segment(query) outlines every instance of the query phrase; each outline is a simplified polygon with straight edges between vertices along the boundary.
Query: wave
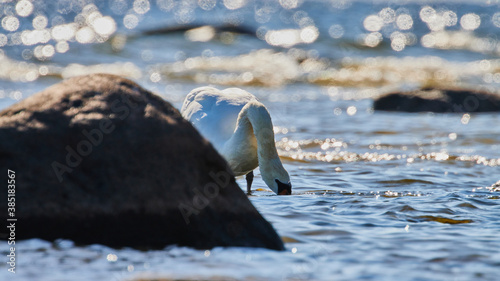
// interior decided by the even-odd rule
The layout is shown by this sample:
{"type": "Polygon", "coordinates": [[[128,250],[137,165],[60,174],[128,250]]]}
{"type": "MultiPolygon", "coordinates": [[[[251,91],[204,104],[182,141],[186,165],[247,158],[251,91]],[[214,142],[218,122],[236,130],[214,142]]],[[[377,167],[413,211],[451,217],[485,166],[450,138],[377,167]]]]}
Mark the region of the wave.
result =
{"type": "Polygon", "coordinates": [[[358,88],[411,85],[418,86],[460,86],[464,84],[499,86],[500,82],[500,59],[493,59],[470,62],[452,62],[435,56],[395,58],[397,57],[375,57],[363,59],[345,58],[339,62],[323,58],[310,57],[303,51],[278,52],[268,49],[263,49],[236,56],[194,57],[171,63],[152,65],[143,69],[131,62],[123,62],[91,65],[71,64],[66,66],[44,63],[30,63],[14,60],[5,56],[0,57],[0,79],[15,81],[31,82],[41,77],[48,76],[66,78],[78,75],[100,72],[116,74],[135,79],[151,76],[151,82],[168,81],[188,81],[197,83],[230,86],[248,86],[277,87],[293,83],[304,83],[330,87],[341,87],[358,88]]]}
{"type": "MultiPolygon", "coordinates": [[[[479,155],[456,155],[446,152],[412,153],[390,153],[368,152],[359,152],[347,151],[348,147],[347,143],[333,139],[319,140],[321,139],[295,141],[284,138],[276,143],[280,157],[286,162],[296,162],[300,163],[321,162],[333,163],[366,162],[397,161],[403,161],[409,164],[426,161],[431,161],[444,162],[449,164],[464,163],[493,167],[500,167],[500,158],[490,158],[479,155]]],[[[396,146],[388,146],[391,148],[399,148],[396,146]]],[[[400,150],[406,150],[403,146],[400,150]]]]}

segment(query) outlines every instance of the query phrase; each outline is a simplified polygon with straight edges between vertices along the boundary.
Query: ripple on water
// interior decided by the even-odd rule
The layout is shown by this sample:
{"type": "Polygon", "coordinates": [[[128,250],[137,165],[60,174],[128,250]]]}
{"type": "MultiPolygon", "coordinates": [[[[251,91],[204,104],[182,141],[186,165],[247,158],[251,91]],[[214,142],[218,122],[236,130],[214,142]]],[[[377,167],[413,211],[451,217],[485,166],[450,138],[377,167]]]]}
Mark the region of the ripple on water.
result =
{"type": "Polygon", "coordinates": [[[471,219],[454,219],[436,216],[427,215],[425,216],[421,216],[413,217],[414,222],[431,221],[440,223],[445,224],[466,224],[475,222],[471,219]]]}
{"type": "Polygon", "coordinates": [[[400,186],[404,185],[421,184],[426,184],[430,185],[435,183],[428,181],[416,179],[411,179],[407,178],[409,179],[390,180],[387,180],[377,181],[377,183],[383,184],[391,186],[400,186]]]}

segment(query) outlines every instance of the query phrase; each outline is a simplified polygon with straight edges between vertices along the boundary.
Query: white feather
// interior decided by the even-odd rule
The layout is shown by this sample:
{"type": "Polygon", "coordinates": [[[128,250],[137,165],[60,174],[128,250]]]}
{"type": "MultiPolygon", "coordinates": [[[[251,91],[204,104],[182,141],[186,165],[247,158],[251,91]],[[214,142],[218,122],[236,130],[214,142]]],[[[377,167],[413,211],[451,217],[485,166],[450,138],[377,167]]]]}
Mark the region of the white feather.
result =
{"type": "Polygon", "coordinates": [[[278,187],[275,180],[285,183],[289,183],[290,179],[279,158],[275,147],[273,127],[270,115],[264,105],[257,101],[256,97],[246,91],[236,88],[231,88],[221,91],[211,87],[203,87],[192,90],[187,96],[181,110],[183,117],[193,123],[202,135],[210,141],[222,156],[226,159],[236,176],[247,174],[259,166],[264,181],[271,189],[277,193],[278,187]]]}

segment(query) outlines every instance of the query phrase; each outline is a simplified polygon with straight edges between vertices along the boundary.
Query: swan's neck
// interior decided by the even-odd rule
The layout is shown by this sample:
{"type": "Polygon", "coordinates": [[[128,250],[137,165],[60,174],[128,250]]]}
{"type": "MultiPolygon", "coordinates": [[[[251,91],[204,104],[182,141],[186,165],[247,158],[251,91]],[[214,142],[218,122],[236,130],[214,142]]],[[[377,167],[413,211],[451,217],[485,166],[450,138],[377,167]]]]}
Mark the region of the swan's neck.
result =
{"type": "Polygon", "coordinates": [[[258,163],[261,173],[263,179],[269,187],[275,186],[275,178],[278,171],[282,171],[286,172],[283,167],[276,149],[274,135],[273,126],[270,115],[264,105],[255,101],[247,104],[240,113],[238,119],[238,127],[242,128],[246,128],[247,134],[250,126],[252,134],[255,136],[257,144],[257,149],[258,163]]]}
{"type": "Polygon", "coordinates": [[[279,159],[275,146],[274,133],[271,118],[266,108],[261,104],[257,102],[250,102],[242,110],[239,117],[239,122],[244,122],[245,117],[251,126],[254,135],[257,141],[257,145],[259,164],[261,167],[265,163],[275,159],[279,159]]]}

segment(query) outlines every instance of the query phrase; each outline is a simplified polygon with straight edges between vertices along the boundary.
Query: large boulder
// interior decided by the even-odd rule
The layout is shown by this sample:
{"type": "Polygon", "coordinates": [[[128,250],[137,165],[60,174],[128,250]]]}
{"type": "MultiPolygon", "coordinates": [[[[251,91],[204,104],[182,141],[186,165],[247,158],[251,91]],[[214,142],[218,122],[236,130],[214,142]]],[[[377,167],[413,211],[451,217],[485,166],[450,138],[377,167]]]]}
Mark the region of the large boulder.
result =
{"type": "MultiPolygon", "coordinates": [[[[50,240],[61,238],[70,239],[80,244],[98,243],[113,247],[160,248],[173,244],[198,248],[209,248],[220,246],[262,247],[279,250],[284,249],[282,241],[271,226],[259,213],[236,183],[232,173],[223,159],[216,151],[180,114],[172,105],[129,80],[112,75],[97,74],[67,79],[0,112],[0,147],[1,187],[0,206],[7,206],[7,193],[14,194],[15,204],[11,217],[4,211],[0,212],[0,221],[15,224],[15,239],[39,238],[50,240]],[[7,176],[15,180],[15,187],[7,185],[7,176]],[[8,217],[18,220],[8,222],[8,217]]],[[[5,239],[8,228],[2,227],[0,238],[5,239]]]]}
{"type": "Polygon", "coordinates": [[[374,109],[384,111],[420,112],[432,112],[441,113],[450,112],[455,113],[488,112],[493,112],[500,111],[500,95],[494,94],[489,92],[478,90],[455,89],[435,88],[422,88],[424,89],[407,92],[399,92],[389,93],[381,96],[374,101],[374,109]]]}

